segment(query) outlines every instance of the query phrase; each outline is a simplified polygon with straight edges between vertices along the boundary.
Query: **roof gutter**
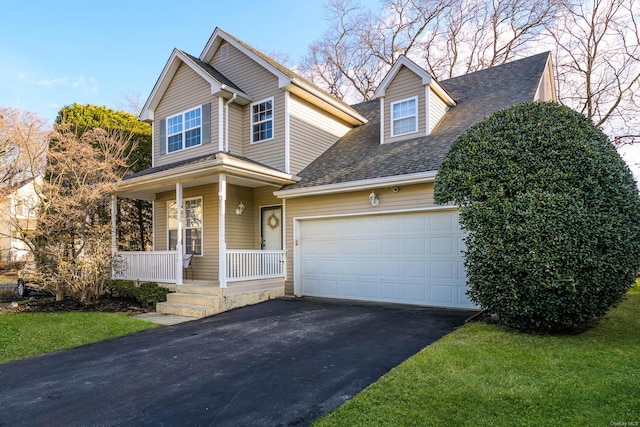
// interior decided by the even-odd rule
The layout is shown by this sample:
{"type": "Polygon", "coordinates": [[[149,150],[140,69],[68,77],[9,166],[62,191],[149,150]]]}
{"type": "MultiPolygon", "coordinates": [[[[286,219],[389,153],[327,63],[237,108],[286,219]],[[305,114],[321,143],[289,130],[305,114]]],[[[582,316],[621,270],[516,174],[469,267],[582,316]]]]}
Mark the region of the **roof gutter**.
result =
{"type": "Polygon", "coordinates": [[[360,191],[368,191],[375,188],[379,188],[435,182],[437,171],[427,171],[418,173],[376,178],[354,181],[308,187],[287,189],[275,191],[274,194],[277,198],[288,199],[300,197],[322,195],[360,191]]]}
{"type": "Polygon", "coordinates": [[[343,103],[335,98],[299,79],[293,78],[291,80],[291,85],[295,86],[309,93],[322,102],[338,110],[345,116],[346,121],[352,124],[357,125],[365,124],[368,120],[348,105],[343,103]]]}
{"type": "Polygon", "coordinates": [[[178,181],[193,178],[202,174],[211,174],[211,168],[217,167],[241,177],[258,179],[263,178],[270,177],[274,180],[276,185],[285,185],[295,183],[301,179],[297,176],[274,170],[274,169],[253,164],[249,164],[229,157],[222,153],[217,153],[214,159],[193,164],[157,172],[151,175],[145,175],[122,181],[119,185],[117,190],[113,194],[119,194],[129,192],[141,187],[145,189],[150,189],[169,181],[178,181]]]}

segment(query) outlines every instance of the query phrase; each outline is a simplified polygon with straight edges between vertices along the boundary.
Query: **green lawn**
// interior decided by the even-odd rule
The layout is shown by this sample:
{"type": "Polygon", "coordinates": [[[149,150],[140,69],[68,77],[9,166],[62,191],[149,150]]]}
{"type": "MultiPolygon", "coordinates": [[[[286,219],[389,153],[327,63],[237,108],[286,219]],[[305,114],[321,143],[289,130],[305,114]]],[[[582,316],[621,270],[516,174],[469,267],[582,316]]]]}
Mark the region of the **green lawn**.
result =
{"type": "Polygon", "coordinates": [[[54,351],[78,346],[128,334],[158,326],[149,322],[126,316],[122,314],[73,312],[67,313],[8,313],[0,313],[0,363],[54,351]]]}
{"type": "Polygon", "coordinates": [[[494,426],[609,426],[613,425],[640,426],[640,287],[636,286],[629,292],[627,300],[589,331],[573,336],[532,336],[485,324],[468,324],[420,352],[341,407],[318,421],[314,426],[494,426]]]}
{"type": "Polygon", "coordinates": [[[17,283],[17,275],[10,275],[6,273],[2,273],[1,275],[0,273],[0,284],[11,283],[17,283]]]}

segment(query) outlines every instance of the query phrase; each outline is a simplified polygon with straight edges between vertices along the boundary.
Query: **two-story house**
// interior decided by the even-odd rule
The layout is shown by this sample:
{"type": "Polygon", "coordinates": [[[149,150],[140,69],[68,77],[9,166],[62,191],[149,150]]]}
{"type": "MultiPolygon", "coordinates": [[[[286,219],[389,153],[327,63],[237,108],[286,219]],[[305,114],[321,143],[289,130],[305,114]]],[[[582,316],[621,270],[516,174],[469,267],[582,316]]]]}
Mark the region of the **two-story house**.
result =
{"type": "Polygon", "coordinates": [[[24,237],[34,232],[37,224],[36,216],[39,205],[38,188],[42,186],[43,178],[39,177],[27,179],[6,190],[0,199],[0,256],[5,262],[26,261],[31,253],[24,237]]]}
{"type": "Polygon", "coordinates": [[[142,198],[154,202],[154,252],[119,253],[127,268],[118,277],[174,283],[179,291],[157,307],[159,311],[201,316],[282,295],[311,296],[468,308],[462,250],[464,234],[459,228],[455,206],[436,206],[433,201],[433,187],[437,170],[452,142],[470,126],[494,112],[524,101],[556,99],[550,57],[548,52],[441,82],[406,57],[401,57],[380,84],[375,100],[351,106],[332,96],[236,38],[217,28],[198,58],[174,49],[140,115],[153,126],[153,167],[126,178],[114,197],[142,198]],[[184,254],[192,255],[187,276],[183,276],[184,254]]]}

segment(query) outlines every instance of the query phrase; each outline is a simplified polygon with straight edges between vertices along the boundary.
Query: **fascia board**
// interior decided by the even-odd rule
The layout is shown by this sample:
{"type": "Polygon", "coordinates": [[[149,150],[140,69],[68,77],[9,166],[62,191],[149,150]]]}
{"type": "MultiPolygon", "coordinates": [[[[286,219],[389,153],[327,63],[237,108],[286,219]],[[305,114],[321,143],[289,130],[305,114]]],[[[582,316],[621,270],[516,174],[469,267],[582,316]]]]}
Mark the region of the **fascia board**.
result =
{"type": "Polygon", "coordinates": [[[419,173],[393,176],[346,182],[344,183],[330,184],[311,187],[297,188],[285,190],[279,190],[273,193],[277,198],[288,199],[299,197],[321,195],[360,191],[388,187],[434,182],[438,171],[428,171],[419,173]]]}
{"type": "Polygon", "coordinates": [[[187,65],[210,85],[212,95],[218,94],[221,90],[237,92],[238,96],[250,101],[250,97],[246,94],[227,87],[213,77],[188,57],[185,53],[178,49],[174,49],[139,116],[140,120],[145,121],[153,121],[155,109],[168,87],[176,72],[181,62],[187,65]]]}
{"type": "Polygon", "coordinates": [[[402,66],[405,66],[421,78],[423,85],[429,85],[434,80],[428,72],[406,57],[407,56],[401,55],[391,68],[378,87],[374,95],[376,98],[385,96],[386,89],[396,76],[402,66]]]}
{"type": "Polygon", "coordinates": [[[291,184],[297,182],[301,178],[282,172],[276,171],[272,169],[232,159],[226,157],[222,157],[192,165],[185,166],[169,169],[165,171],[158,172],[152,175],[145,175],[121,182],[114,194],[127,193],[135,191],[147,190],[170,181],[191,179],[197,176],[219,172],[229,172],[242,177],[274,181],[273,184],[282,185],[291,184]]]}
{"type": "Polygon", "coordinates": [[[298,79],[293,79],[291,82],[292,84],[286,88],[292,93],[300,97],[325,110],[328,110],[350,124],[355,125],[361,125],[367,123],[368,120],[351,107],[343,104],[332,97],[298,79]]]}

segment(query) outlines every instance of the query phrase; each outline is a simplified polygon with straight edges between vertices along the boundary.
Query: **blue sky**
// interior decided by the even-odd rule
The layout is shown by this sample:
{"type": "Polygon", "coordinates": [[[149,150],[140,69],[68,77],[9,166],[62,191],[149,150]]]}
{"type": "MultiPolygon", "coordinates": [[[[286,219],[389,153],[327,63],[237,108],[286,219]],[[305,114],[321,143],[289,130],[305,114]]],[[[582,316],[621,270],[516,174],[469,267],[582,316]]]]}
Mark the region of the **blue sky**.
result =
{"type": "MultiPolygon", "coordinates": [[[[52,123],[60,107],[74,103],[103,105],[116,109],[126,107],[125,94],[138,94],[144,103],[175,46],[198,57],[214,29],[218,26],[267,54],[276,52],[288,55],[291,63],[298,63],[311,43],[321,37],[327,29],[325,2],[321,0],[222,1],[193,0],[186,2],[131,0],[88,1],[66,0],[55,2],[48,0],[23,0],[3,3],[0,30],[0,105],[32,111],[52,123]]],[[[369,0],[362,3],[377,4],[377,0],[369,0]]]]}
{"type": "MultiPolygon", "coordinates": [[[[102,105],[115,109],[127,109],[126,95],[139,96],[140,102],[144,103],[175,46],[198,57],[214,29],[218,26],[267,54],[280,53],[288,55],[291,65],[299,62],[311,43],[321,37],[327,28],[325,0],[294,0],[246,1],[195,0],[180,2],[137,0],[81,1],[22,0],[3,3],[0,27],[0,106],[7,106],[35,112],[51,124],[62,106],[74,103],[102,105]]],[[[640,146],[632,146],[620,151],[640,179],[640,146]]],[[[371,8],[377,8],[381,0],[359,0],[371,8]]]]}

